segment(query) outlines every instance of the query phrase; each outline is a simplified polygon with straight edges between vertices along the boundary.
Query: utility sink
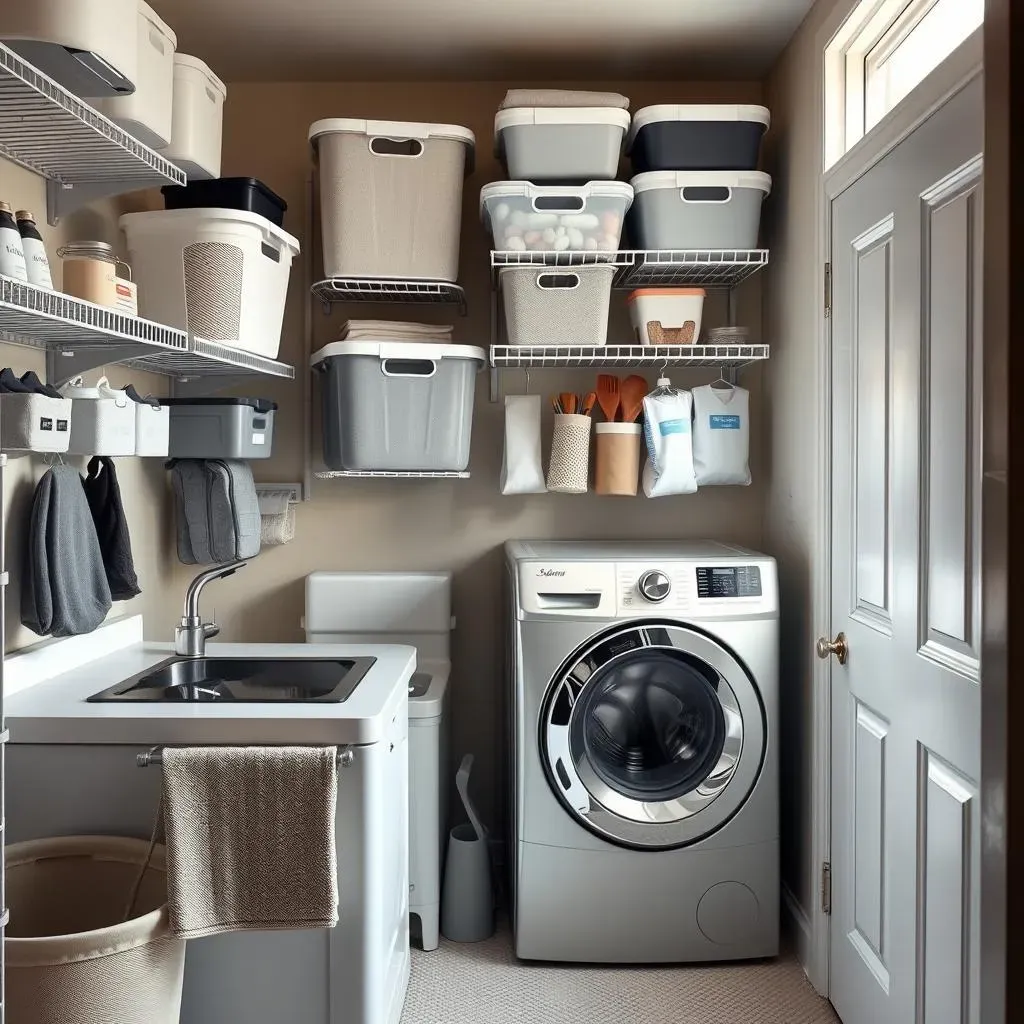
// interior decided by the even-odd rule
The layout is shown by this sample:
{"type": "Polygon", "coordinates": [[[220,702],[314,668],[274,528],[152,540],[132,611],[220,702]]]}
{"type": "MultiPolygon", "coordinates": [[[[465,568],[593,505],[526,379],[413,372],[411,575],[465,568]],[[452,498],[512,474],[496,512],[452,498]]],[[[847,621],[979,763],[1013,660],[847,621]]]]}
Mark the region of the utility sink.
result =
{"type": "Polygon", "coordinates": [[[139,701],[162,702],[308,702],[341,703],[348,699],[376,659],[371,657],[347,659],[305,658],[238,658],[204,657],[172,657],[87,699],[91,702],[120,702],[139,701]]]}

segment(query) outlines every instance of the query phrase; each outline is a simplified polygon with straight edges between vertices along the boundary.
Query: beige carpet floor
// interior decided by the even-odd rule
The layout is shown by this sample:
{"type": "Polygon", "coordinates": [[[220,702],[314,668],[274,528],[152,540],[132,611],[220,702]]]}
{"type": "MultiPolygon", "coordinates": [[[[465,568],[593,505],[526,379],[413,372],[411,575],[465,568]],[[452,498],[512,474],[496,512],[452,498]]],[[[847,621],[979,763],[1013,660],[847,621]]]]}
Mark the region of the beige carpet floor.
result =
{"type": "Polygon", "coordinates": [[[412,971],[402,1024],[838,1024],[829,1004],[814,992],[794,955],[788,953],[773,961],[693,967],[601,967],[523,963],[515,959],[507,927],[484,943],[458,944],[442,940],[440,949],[428,953],[413,949],[412,971]]]}

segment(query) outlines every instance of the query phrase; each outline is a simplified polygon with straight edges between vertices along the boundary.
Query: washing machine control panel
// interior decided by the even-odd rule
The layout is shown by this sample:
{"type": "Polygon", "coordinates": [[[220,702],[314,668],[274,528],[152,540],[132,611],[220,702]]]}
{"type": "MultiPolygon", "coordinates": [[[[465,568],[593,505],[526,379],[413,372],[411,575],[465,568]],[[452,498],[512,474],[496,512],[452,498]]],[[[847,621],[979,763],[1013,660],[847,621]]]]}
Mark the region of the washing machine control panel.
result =
{"type": "Polygon", "coordinates": [[[618,614],[662,614],[682,612],[690,606],[693,592],[692,568],[667,564],[661,566],[648,564],[620,563],[618,567],[618,614]]]}
{"type": "Polygon", "coordinates": [[[755,565],[733,565],[729,566],[697,566],[697,597],[703,599],[762,597],[762,591],[760,567],[755,565]]]}
{"type": "Polygon", "coordinates": [[[659,603],[663,601],[669,596],[672,586],[671,580],[662,570],[648,570],[643,573],[639,579],[637,586],[640,593],[645,599],[653,603],[659,603]]]}

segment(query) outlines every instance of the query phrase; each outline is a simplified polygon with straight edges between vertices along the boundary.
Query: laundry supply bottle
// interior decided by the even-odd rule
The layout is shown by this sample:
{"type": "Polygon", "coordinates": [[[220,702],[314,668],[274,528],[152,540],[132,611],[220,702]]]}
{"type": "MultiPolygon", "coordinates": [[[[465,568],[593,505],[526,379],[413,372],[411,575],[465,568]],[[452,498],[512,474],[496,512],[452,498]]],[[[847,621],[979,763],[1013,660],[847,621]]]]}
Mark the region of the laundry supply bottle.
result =
{"type": "Polygon", "coordinates": [[[21,282],[29,282],[21,236],[10,207],[6,202],[0,202],[0,274],[21,282]]]}
{"type": "Polygon", "coordinates": [[[22,243],[27,275],[29,283],[38,287],[52,290],[53,286],[49,262],[44,244],[33,215],[30,211],[21,210],[16,212],[16,219],[22,243]]]}

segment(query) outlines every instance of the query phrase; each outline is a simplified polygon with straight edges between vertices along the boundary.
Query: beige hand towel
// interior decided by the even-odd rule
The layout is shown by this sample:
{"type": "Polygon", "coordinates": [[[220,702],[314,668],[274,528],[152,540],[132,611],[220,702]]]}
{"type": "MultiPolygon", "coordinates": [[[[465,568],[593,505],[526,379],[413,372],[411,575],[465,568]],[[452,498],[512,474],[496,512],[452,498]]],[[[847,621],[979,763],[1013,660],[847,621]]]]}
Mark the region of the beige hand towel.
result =
{"type": "Polygon", "coordinates": [[[163,749],[164,812],[169,906],[172,931],[181,937],[194,938],[229,931],[334,927],[338,920],[337,856],[335,834],[337,787],[337,750],[333,747],[203,747],[163,749]]]}
{"type": "Polygon", "coordinates": [[[628,109],[630,100],[623,95],[612,92],[600,92],[554,89],[509,89],[501,104],[501,109],[521,107],[612,107],[628,109]]]}

